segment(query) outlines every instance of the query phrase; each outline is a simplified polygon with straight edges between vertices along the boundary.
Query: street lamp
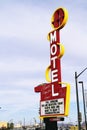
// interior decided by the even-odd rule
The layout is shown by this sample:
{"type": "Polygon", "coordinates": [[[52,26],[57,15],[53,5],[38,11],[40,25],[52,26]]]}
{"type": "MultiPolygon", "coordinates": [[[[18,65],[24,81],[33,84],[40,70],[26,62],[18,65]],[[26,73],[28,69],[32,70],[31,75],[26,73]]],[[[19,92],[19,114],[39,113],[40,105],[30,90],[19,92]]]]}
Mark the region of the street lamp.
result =
{"type": "Polygon", "coordinates": [[[76,93],[77,105],[77,109],[78,121],[78,130],[81,130],[81,126],[79,118],[80,111],[79,106],[79,102],[78,89],[78,84],[77,77],[78,79],[77,75],[78,77],[77,72],[75,72],[75,76],[76,88],[76,93]]]}
{"type": "Polygon", "coordinates": [[[79,106],[79,102],[78,89],[78,78],[87,68],[86,68],[78,74],[77,73],[76,71],[75,73],[75,77],[76,89],[76,93],[77,105],[77,109],[78,121],[78,130],[81,130],[81,126],[79,118],[80,112],[79,106]]]}
{"type": "Polygon", "coordinates": [[[85,103],[85,99],[84,92],[84,88],[83,81],[79,81],[80,84],[82,84],[82,88],[83,100],[84,112],[85,124],[86,130],[87,130],[87,125],[86,118],[86,114],[85,103]]]}

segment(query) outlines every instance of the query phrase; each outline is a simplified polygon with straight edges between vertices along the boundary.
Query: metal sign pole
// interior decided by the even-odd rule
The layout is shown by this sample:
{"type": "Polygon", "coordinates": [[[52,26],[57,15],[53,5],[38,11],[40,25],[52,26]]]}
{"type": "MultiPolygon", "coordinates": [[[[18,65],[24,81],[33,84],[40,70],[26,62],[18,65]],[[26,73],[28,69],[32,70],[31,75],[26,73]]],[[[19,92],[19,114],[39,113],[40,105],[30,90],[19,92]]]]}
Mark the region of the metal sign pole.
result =
{"type": "Polygon", "coordinates": [[[53,121],[53,122],[49,120],[52,118],[47,117],[49,118],[44,118],[45,128],[45,130],[58,130],[57,123],[57,121],[53,121]]]}
{"type": "Polygon", "coordinates": [[[75,77],[76,89],[76,93],[77,105],[77,109],[78,121],[78,130],[81,130],[81,126],[79,118],[80,113],[79,115],[80,112],[79,107],[79,100],[78,91],[78,87],[77,76],[77,72],[75,72],[75,77]]]}

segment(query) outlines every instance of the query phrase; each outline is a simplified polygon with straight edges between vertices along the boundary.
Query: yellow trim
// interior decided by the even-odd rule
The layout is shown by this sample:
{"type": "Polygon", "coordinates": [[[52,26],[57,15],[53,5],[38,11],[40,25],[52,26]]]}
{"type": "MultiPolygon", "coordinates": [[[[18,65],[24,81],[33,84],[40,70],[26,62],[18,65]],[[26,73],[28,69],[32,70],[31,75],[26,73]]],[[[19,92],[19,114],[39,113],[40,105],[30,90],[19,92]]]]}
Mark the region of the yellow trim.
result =
{"type": "MultiPolygon", "coordinates": [[[[50,70],[51,70],[51,66],[48,66],[45,72],[45,77],[48,82],[52,82],[51,81],[49,74],[50,70]]],[[[61,58],[64,54],[65,50],[64,52],[65,49],[63,45],[64,44],[58,43],[56,44],[59,45],[61,49],[60,51],[60,55],[59,53],[58,58],[61,58]]]]}
{"type": "Polygon", "coordinates": [[[44,117],[39,116],[40,119],[43,120],[43,118],[46,118],[44,117]]]}
{"type": "Polygon", "coordinates": [[[51,20],[51,24],[52,28],[57,29],[55,30],[59,29],[58,30],[63,28],[65,25],[68,19],[68,12],[65,8],[59,7],[61,8],[56,9],[52,16],[51,20]],[[62,23],[59,27],[55,28],[52,23],[54,20],[54,14],[57,13],[55,12],[59,10],[62,9],[64,13],[64,18],[62,23]]]}
{"type": "Polygon", "coordinates": [[[70,84],[68,84],[66,90],[67,88],[66,95],[66,107],[65,112],[66,116],[68,116],[70,104],[70,84]]]}
{"type": "Polygon", "coordinates": [[[67,22],[68,18],[68,12],[65,8],[59,7],[61,8],[56,9],[52,16],[51,21],[51,25],[54,29],[54,30],[48,33],[47,38],[50,42],[50,33],[52,33],[54,31],[59,30],[63,28],[67,22]],[[52,24],[52,22],[54,19],[54,13],[60,9],[62,9],[64,12],[64,19],[62,23],[59,27],[55,28],[54,27],[52,24]]]}
{"type": "Polygon", "coordinates": [[[58,58],[60,58],[64,55],[65,49],[63,44],[59,43],[56,44],[59,45],[61,49],[60,50],[60,55],[59,53],[58,58]]]}
{"type": "Polygon", "coordinates": [[[50,69],[51,71],[51,66],[48,66],[45,72],[45,77],[48,82],[52,82],[51,81],[49,74],[50,69]]]}
{"type": "Polygon", "coordinates": [[[70,103],[70,84],[68,83],[63,82],[59,82],[59,84],[65,84],[66,86],[66,99],[65,110],[65,114],[63,115],[68,116],[70,103]]]}
{"type": "Polygon", "coordinates": [[[64,114],[60,115],[62,114],[56,116],[56,113],[55,115],[49,116],[45,115],[47,116],[40,116],[38,117],[42,120],[44,118],[49,117],[47,118],[52,117],[64,117],[64,114]]]}

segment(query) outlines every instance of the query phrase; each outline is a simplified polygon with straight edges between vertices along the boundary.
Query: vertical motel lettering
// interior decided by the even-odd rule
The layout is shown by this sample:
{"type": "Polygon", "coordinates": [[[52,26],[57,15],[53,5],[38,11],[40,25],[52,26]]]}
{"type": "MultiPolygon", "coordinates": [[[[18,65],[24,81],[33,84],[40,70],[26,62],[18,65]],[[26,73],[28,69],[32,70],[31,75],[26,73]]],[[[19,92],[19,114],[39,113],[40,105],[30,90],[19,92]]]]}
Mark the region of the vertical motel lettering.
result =
{"type": "Polygon", "coordinates": [[[62,81],[61,80],[61,75],[59,69],[60,71],[60,59],[58,59],[58,55],[60,51],[60,49],[57,44],[58,42],[59,44],[59,38],[58,39],[57,34],[59,37],[59,32],[57,30],[50,33],[50,55],[51,69],[51,74],[52,88],[52,96],[58,96],[59,95],[58,90],[56,93],[56,89],[58,89],[54,86],[58,86],[58,82],[62,81]]]}

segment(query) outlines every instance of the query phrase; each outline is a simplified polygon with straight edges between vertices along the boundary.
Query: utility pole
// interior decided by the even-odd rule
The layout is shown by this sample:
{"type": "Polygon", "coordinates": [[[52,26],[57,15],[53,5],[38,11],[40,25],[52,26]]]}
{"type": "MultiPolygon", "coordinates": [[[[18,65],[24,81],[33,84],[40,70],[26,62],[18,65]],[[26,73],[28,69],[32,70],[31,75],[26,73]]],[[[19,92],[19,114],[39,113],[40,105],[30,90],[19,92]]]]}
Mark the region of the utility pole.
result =
{"type": "Polygon", "coordinates": [[[75,72],[75,76],[76,88],[76,95],[77,105],[77,109],[78,121],[78,130],[81,130],[81,126],[79,118],[80,113],[79,102],[78,89],[78,85],[77,76],[77,72],[75,72]]]}
{"type": "Polygon", "coordinates": [[[83,101],[84,112],[85,124],[86,130],[87,130],[87,126],[86,115],[86,110],[85,99],[84,92],[84,88],[83,81],[79,81],[80,84],[82,84],[82,89],[83,101]]]}
{"type": "Polygon", "coordinates": [[[77,106],[77,110],[78,122],[78,130],[81,130],[81,124],[79,118],[80,114],[79,101],[78,88],[78,78],[87,68],[87,66],[85,69],[78,74],[77,73],[76,71],[75,73],[75,77],[76,89],[76,94],[77,106]]]}

